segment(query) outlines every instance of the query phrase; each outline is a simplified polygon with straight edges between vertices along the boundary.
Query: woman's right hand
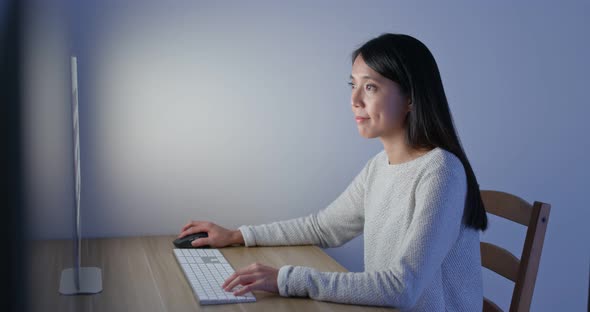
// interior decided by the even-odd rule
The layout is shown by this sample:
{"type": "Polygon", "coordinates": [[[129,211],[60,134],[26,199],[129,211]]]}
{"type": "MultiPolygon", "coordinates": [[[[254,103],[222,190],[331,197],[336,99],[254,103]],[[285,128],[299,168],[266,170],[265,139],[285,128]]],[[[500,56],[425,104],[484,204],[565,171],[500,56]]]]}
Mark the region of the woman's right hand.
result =
{"type": "Polygon", "coordinates": [[[198,247],[208,245],[214,248],[218,248],[238,244],[243,245],[244,243],[243,237],[240,230],[229,230],[211,222],[203,221],[191,221],[182,228],[178,238],[180,238],[190,234],[201,232],[206,232],[209,237],[196,239],[191,243],[193,247],[198,247]]]}

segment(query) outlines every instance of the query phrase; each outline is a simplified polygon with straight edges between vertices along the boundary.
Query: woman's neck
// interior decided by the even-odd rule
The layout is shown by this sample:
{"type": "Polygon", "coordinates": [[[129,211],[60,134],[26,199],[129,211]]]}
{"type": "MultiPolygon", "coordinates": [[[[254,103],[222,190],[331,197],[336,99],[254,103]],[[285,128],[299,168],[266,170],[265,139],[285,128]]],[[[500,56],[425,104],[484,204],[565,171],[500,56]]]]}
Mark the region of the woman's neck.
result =
{"type": "Polygon", "coordinates": [[[391,165],[395,165],[404,163],[410,161],[419,157],[425,154],[431,150],[427,148],[419,149],[414,148],[409,145],[405,140],[405,135],[398,135],[397,137],[389,138],[381,138],[385,151],[388,157],[389,163],[391,165]]]}

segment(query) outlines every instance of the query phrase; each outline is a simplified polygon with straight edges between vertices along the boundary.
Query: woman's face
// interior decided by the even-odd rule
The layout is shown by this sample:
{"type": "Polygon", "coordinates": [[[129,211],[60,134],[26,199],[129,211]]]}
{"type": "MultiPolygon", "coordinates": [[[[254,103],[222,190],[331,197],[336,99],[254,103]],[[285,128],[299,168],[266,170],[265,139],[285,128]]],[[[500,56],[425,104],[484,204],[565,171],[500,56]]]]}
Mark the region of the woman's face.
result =
{"type": "Polygon", "coordinates": [[[396,82],[382,76],[367,65],[360,54],[355,60],[352,67],[351,82],[352,91],[351,96],[352,111],[354,113],[359,133],[366,138],[374,138],[379,137],[384,138],[391,137],[395,137],[403,133],[405,116],[410,109],[408,97],[402,94],[400,87],[396,82]]]}

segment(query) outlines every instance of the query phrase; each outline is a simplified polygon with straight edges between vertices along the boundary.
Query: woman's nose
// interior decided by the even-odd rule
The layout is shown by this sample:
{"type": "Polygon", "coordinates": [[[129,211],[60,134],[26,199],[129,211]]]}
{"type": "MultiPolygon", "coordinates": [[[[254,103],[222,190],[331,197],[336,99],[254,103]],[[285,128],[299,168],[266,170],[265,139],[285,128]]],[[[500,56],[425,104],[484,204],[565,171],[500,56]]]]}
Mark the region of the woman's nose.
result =
{"type": "Polygon", "coordinates": [[[363,104],[362,99],[360,96],[360,92],[356,90],[353,90],[351,94],[351,103],[353,107],[360,106],[364,105],[363,104]]]}

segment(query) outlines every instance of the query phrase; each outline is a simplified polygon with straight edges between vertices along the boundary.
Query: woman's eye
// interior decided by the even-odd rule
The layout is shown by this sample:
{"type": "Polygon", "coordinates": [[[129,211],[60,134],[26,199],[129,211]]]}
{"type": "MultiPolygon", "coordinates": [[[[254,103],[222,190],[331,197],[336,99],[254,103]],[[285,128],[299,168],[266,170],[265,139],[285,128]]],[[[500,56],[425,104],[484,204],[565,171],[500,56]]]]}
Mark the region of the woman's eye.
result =
{"type": "MultiPolygon", "coordinates": [[[[368,84],[364,86],[367,91],[374,91],[376,90],[376,86],[372,84],[368,84]]],[[[351,86],[352,90],[353,89],[357,86],[352,82],[348,82],[348,85],[351,86]]]]}

